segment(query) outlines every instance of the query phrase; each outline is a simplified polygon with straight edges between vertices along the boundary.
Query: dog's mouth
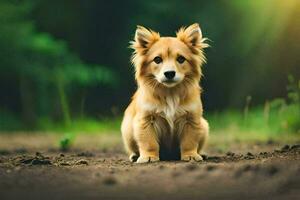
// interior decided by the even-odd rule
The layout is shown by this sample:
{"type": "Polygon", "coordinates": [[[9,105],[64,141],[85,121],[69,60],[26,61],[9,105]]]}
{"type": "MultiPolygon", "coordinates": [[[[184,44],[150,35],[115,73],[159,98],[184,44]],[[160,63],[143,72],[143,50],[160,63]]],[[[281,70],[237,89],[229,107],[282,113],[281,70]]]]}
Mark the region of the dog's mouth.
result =
{"type": "Polygon", "coordinates": [[[180,84],[181,80],[182,81],[179,77],[175,77],[172,79],[168,79],[164,77],[162,78],[156,78],[157,81],[164,86],[170,88],[175,86],[179,84],[180,84]]]}
{"type": "Polygon", "coordinates": [[[178,84],[178,81],[174,80],[163,80],[161,83],[167,87],[172,87],[178,84]]]}
{"type": "Polygon", "coordinates": [[[176,82],[178,81],[173,80],[163,80],[162,82],[166,84],[178,83],[176,82]]]}

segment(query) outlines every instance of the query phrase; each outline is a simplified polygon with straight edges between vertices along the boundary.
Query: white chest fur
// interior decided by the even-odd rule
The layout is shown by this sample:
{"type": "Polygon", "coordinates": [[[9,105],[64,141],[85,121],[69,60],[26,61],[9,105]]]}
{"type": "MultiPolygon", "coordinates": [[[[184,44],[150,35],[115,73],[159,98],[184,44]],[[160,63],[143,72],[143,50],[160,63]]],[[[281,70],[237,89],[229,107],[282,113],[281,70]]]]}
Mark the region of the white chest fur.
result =
{"type": "MultiPolygon", "coordinates": [[[[172,133],[174,132],[175,121],[180,117],[191,111],[197,107],[199,105],[195,103],[186,105],[180,105],[180,96],[169,96],[162,99],[164,100],[161,104],[157,104],[149,103],[144,101],[140,103],[140,106],[146,111],[154,113],[162,118],[164,118],[168,124],[169,127],[172,133]]],[[[160,123],[160,125],[157,125],[157,129],[161,129],[163,127],[159,127],[163,124],[160,123]]]]}
{"type": "Polygon", "coordinates": [[[176,97],[166,97],[164,103],[156,108],[156,113],[158,114],[165,119],[168,123],[172,131],[173,131],[174,127],[174,123],[177,117],[180,115],[184,114],[184,110],[180,107],[180,97],[178,96],[174,96],[176,97]]]}

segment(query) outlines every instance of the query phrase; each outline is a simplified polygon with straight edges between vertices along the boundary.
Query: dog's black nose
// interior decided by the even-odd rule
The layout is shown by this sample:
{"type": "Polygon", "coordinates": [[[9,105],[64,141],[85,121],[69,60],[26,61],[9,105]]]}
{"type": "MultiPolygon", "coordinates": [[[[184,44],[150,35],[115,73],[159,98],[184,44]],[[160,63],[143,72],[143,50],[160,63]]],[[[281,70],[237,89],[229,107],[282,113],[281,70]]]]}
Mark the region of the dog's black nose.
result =
{"type": "Polygon", "coordinates": [[[170,80],[174,78],[176,73],[175,71],[167,71],[165,72],[164,73],[165,77],[170,80]]]}

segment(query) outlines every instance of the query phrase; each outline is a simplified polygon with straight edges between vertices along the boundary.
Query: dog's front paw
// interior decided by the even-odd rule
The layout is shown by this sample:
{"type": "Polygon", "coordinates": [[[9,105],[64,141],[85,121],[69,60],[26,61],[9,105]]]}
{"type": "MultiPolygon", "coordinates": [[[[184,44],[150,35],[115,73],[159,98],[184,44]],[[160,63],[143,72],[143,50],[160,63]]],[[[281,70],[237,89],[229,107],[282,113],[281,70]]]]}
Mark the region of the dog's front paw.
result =
{"type": "Polygon", "coordinates": [[[159,161],[159,157],[151,156],[141,156],[137,159],[137,163],[142,163],[155,162],[159,161]]]}
{"type": "Polygon", "coordinates": [[[182,155],[181,158],[182,161],[195,161],[199,162],[203,160],[202,156],[198,154],[188,155],[190,154],[186,155],[182,155]]]}

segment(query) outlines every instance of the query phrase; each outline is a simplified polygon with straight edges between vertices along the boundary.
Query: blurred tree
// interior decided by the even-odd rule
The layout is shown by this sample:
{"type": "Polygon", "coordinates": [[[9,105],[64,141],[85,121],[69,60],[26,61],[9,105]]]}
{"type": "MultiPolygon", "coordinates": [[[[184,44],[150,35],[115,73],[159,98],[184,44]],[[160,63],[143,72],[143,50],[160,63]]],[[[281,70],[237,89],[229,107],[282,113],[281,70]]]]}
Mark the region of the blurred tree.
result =
{"type": "MultiPolygon", "coordinates": [[[[34,127],[37,116],[42,117],[52,116],[58,113],[52,113],[59,102],[59,110],[66,124],[70,124],[70,110],[68,97],[72,96],[72,89],[75,85],[78,87],[82,86],[86,87],[91,85],[104,84],[112,85],[116,83],[114,73],[105,67],[88,65],[84,64],[75,54],[70,52],[65,43],[54,39],[48,34],[36,32],[34,24],[30,19],[29,14],[34,6],[33,1],[7,1],[0,1],[0,21],[1,25],[0,34],[0,78],[1,85],[10,85],[7,88],[11,89],[15,91],[16,104],[20,101],[21,110],[24,122],[30,127],[34,127]],[[16,92],[18,87],[20,92],[16,92]]],[[[2,93],[2,96],[7,95],[2,93]]]]}

